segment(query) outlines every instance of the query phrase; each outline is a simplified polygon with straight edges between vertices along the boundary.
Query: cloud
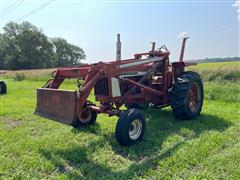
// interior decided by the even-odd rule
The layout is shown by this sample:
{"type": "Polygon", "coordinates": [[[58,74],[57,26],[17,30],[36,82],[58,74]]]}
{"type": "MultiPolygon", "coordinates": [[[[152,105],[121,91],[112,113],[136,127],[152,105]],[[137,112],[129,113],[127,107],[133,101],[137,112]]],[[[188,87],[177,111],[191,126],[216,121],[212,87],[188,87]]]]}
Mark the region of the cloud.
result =
{"type": "Polygon", "coordinates": [[[233,8],[234,6],[237,10],[237,17],[240,22],[240,0],[236,0],[234,4],[233,3],[233,8]]]}
{"type": "Polygon", "coordinates": [[[179,33],[178,38],[181,39],[189,36],[188,32],[186,31],[179,33]]]}

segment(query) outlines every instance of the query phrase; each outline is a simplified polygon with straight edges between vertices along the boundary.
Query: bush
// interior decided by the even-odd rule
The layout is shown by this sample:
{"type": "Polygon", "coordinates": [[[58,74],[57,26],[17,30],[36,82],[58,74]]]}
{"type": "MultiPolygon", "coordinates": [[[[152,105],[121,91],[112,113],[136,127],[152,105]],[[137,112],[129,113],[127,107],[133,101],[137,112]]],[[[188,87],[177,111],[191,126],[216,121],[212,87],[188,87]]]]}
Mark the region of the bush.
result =
{"type": "Polygon", "coordinates": [[[16,74],[14,78],[15,81],[21,81],[25,79],[26,78],[24,74],[22,73],[16,73],[16,74]]]}

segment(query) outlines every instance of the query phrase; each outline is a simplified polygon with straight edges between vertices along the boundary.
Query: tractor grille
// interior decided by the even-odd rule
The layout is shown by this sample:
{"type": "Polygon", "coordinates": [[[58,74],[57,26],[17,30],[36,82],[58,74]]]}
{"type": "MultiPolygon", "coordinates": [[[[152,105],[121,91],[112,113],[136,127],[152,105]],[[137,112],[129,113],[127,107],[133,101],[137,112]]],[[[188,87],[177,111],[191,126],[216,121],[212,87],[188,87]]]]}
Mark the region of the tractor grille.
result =
{"type": "Polygon", "coordinates": [[[108,78],[102,78],[98,80],[95,85],[94,90],[95,95],[108,96],[109,96],[108,82],[108,78]]]}

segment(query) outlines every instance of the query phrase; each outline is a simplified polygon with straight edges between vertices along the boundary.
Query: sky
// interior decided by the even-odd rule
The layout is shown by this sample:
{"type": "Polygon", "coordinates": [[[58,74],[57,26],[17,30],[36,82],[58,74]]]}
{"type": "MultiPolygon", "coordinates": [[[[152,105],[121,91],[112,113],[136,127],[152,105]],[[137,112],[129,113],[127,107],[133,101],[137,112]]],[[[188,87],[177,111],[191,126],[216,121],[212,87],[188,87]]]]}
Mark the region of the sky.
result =
{"type": "Polygon", "coordinates": [[[132,58],[135,53],[144,52],[149,51],[151,47],[150,42],[155,41],[157,48],[164,44],[171,51],[170,61],[177,61],[179,58],[182,36],[189,36],[190,38],[187,43],[184,60],[192,60],[210,57],[219,57],[240,56],[239,38],[240,12],[240,1],[228,0],[199,0],[195,1],[187,0],[182,1],[178,0],[153,0],[130,0],[121,1],[105,0],[94,1],[78,0],[0,0],[1,30],[4,25],[10,21],[14,21],[20,23],[23,21],[28,21],[41,29],[48,37],[60,37],[64,38],[71,43],[82,47],[85,52],[87,57],[85,62],[90,63],[101,61],[106,61],[115,60],[116,44],[116,37],[117,33],[121,33],[122,51],[122,59],[132,58]]]}

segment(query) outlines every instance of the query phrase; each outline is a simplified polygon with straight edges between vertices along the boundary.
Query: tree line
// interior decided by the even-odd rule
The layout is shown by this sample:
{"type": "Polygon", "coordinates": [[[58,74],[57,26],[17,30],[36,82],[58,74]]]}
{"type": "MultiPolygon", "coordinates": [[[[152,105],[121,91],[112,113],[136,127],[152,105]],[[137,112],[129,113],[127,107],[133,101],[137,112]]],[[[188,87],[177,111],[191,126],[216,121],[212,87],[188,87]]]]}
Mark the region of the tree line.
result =
{"type": "Polygon", "coordinates": [[[217,57],[213,58],[208,58],[196,60],[200,63],[215,62],[231,62],[240,61],[240,57],[225,57],[223,58],[217,57]]]}
{"type": "Polygon", "coordinates": [[[45,35],[40,29],[28,22],[17,23],[15,22],[10,22],[3,27],[3,32],[0,36],[0,69],[18,70],[19,69],[35,69],[44,68],[59,67],[79,65],[86,56],[82,48],[72,44],[68,43],[66,39],[60,38],[50,38],[45,35]]]}

